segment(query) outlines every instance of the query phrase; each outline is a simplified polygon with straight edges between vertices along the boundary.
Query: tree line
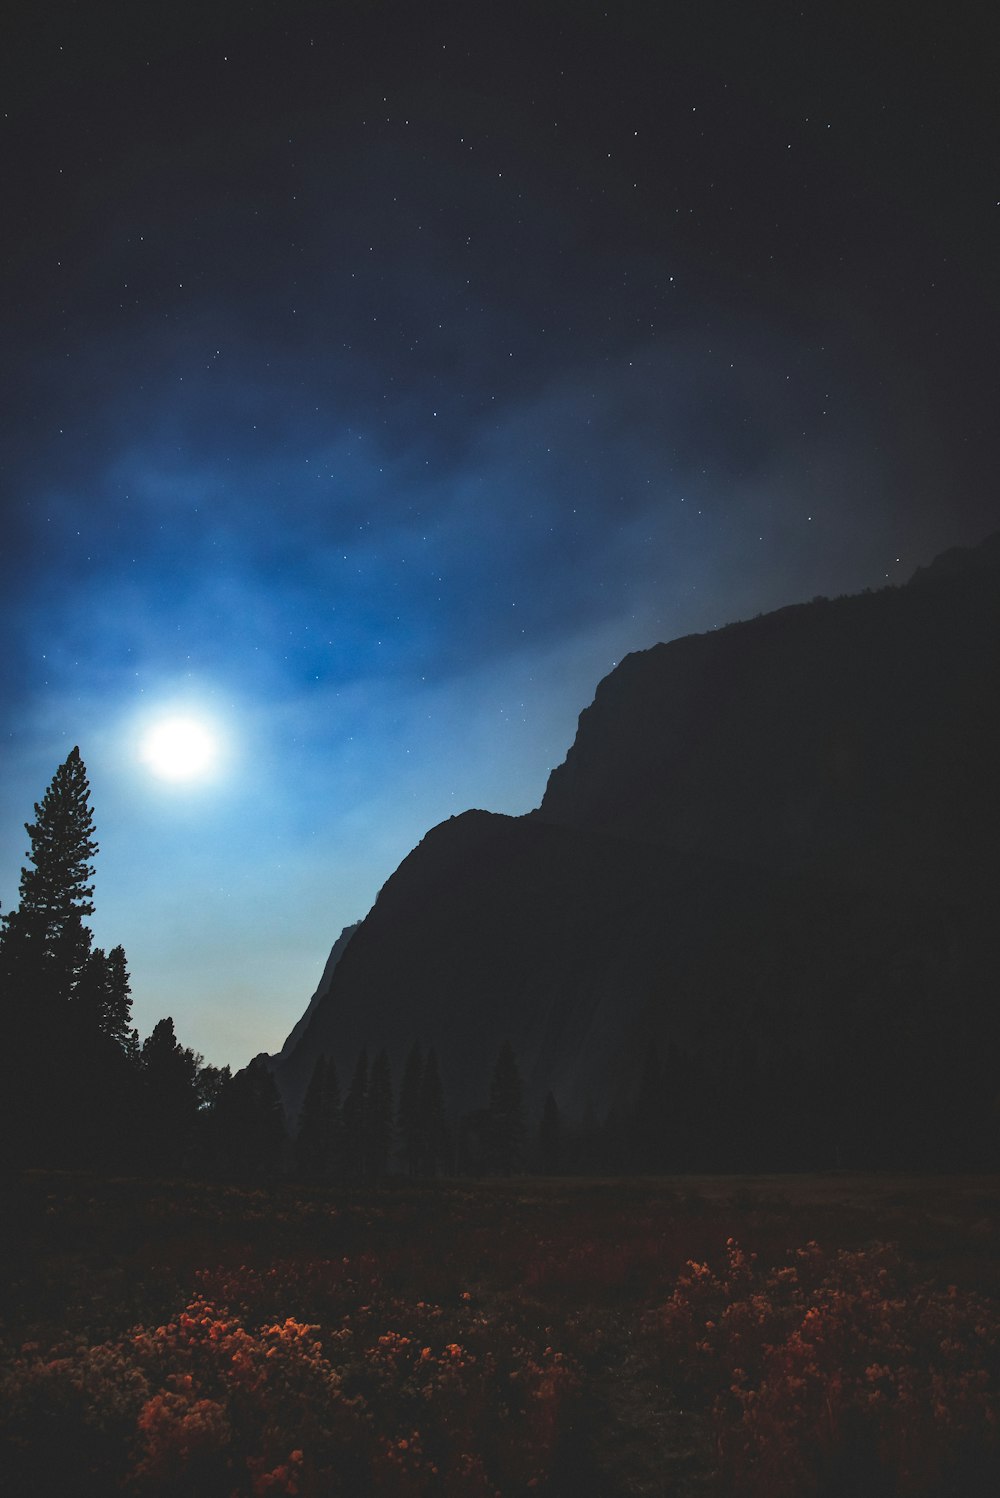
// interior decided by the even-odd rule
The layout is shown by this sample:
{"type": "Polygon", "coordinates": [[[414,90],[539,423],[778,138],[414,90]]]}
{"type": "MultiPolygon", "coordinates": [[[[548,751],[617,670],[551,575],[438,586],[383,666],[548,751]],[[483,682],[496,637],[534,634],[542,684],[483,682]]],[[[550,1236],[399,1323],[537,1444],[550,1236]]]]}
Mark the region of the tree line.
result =
{"type": "Polygon", "coordinates": [[[0,1008],[3,1042],[0,1064],[0,1161],[9,1166],[148,1163],[152,1168],[173,1168],[191,1148],[200,1117],[217,1105],[234,1082],[228,1068],[214,1068],[176,1039],[172,1018],[162,1019],[143,1042],[132,1025],[130,980],[125,952],[120,944],[108,951],[96,946],[86,918],[93,914],[93,860],[98,851],[86,769],[77,746],[56,772],[26,829],[30,844],[20,876],[18,905],[0,920],[0,1008]]]}
{"type": "MultiPolygon", "coordinates": [[[[534,1163],[535,1152],[529,1152],[520,1074],[509,1042],[502,1045],[492,1073],[486,1106],[454,1123],[450,1120],[436,1052],[415,1042],[408,1053],[396,1099],[388,1055],[383,1048],[369,1067],[367,1050],[362,1050],[342,1099],[334,1060],[318,1056],[304,1098],[293,1143],[295,1170],[305,1179],[376,1181],[396,1172],[415,1179],[447,1174],[514,1174],[534,1163]]],[[[554,1100],[550,1100],[539,1133],[552,1130],[554,1100]]]]}
{"type": "Polygon", "coordinates": [[[124,949],[97,947],[85,919],[93,913],[93,860],[97,852],[85,765],[74,747],[25,826],[30,843],[16,907],[0,920],[0,1166],[107,1167],[161,1172],[209,1172],[247,1177],[294,1173],[306,1180],[372,1183],[391,1175],[558,1173],[626,1174],[855,1168],[996,1168],[996,1082],[981,1074],[990,1060],[969,1047],[964,1033],[925,1021],[860,1046],[852,1035],[807,1055],[779,1038],[766,1051],[745,1040],[704,1055],[650,1042],[631,1095],[599,1118],[593,1109],[567,1127],[550,1093],[539,1116],[528,1121],[516,1056],[507,1042],[499,1052],[479,1109],[454,1119],[435,1050],[412,1044],[396,1091],[387,1052],[362,1050],[343,1092],[333,1057],[318,1057],[297,1119],[288,1121],[266,1057],[237,1072],[213,1066],[179,1040],[168,1015],[142,1041],[132,1023],[130,978],[124,949]]]}
{"type": "Polygon", "coordinates": [[[0,1162],[8,1167],[116,1166],[161,1172],[210,1170],[245,1175],[295,1172],[308,1179],[376,1181],[395,1171],[418,1178],[454,1171],[460,1161],[499,1172],[523,1169],[526,1159],[521,1081],[509,1045],[500,1052],[484,1112],[458,1131],[450,1125],[436,1053],[413,1045],[395,1098],[388,1055],[361,1053],[342,1099],[334,1062],[318,1058],[299,1118],[289,1134],[278,1089],[263,1057],[236,1073],[211,1065],[177,1038],[172,1017],[163,1017],[143,1041],[132,1024],[130,978],[124,948],[98,948],[85,918],[93,914],[93,860],[98,852],[87,772],[77,746],[56,772],[26,829],[30,844],[20,878],[18,906],[0,918],[0,1005],[4,1041],[0,1054],[0,1162]]]}

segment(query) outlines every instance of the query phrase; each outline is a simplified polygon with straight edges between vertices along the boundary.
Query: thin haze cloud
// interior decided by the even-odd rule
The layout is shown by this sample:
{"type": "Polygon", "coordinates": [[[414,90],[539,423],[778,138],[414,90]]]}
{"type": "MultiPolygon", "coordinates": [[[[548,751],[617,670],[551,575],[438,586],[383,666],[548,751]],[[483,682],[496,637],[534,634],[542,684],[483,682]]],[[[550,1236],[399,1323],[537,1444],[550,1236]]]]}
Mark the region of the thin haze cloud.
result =
{"type": "Polygon", "coordinates": [[[0,659],[2,904],[13,904],[31,805],[76,742],[91,772],[99,834],[97,936],[129,952],[140,1030],[173,1012],[181,1038],[222,1063],[277,1046],[310,992],[340,926],[362,916],[391,870],[436,820],[472,805],[519,813],[536,804],[598,682],[626,652],[803,598],[899,581],[944,546],[979,540],[992,523],[995,272],[985,247],[995,205],[981,142],[995,109],[993,77],[971,66],[967,40],[909,22],[905,50],[876,24],[855,38],[828,16],[802,12],[769,32],[746,6],[715,21],[650,9],[488,19],[469,6],[451,20],[399,7],[389,28],[360,10],[350,28],[293,6],[246,16],[230,52],[209,6],[195,26],[152,10],[54,36],[34,23],[11,35],[9,210],[0,229],[10,274],[0,358],[6,382],[0,599],[7,643],[0,659]],[[225,745],[225,774],[166,787],[144,770],[136,748],[151,721],[177,711],[204,715],[225,745]]]}

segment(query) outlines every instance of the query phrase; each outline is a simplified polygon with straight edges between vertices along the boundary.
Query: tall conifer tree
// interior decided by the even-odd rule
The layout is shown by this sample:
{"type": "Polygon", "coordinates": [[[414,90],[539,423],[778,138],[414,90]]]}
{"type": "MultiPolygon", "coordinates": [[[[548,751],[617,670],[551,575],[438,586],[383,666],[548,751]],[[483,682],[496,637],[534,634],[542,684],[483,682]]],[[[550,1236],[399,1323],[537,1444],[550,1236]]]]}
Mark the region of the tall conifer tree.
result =
{"type": "Polygon", "coordinates": [[[343,1126],[338,1079],[335,1064],[323,1054],[317,1058],[305,1096],[301,1112],[295,1152],[297,1165],[302,1174],[315,1179],[326,1179],[342,1175],[344,1169],[342,1135],[343,1126]]]}
{"type": "Polygon", "coordinates": [[[320,1054],[317,1058],[307,1087],[299,1117],[299,1124],[295,1142],[295,1158],[298,1171],[308,1178],[320,1178],[326,1173],[327,1159],[325,1117],[325,1100],[327,1060],[325,1054],[320,1054]]]}
{"type": "Polygon", "coordinates": [[[54,776],[41,802],[35,804],[35,822],[25,824],[31,845],[26,855],[31,862],[21,870],[18,908],[3,918],[3,946],[6,974],[24,1002],[51,1003],[68,999],[90,951],[90,934],[83,925],[83,917],[93,914],[93,858],[99,849],[93,834],[93,815],[89,800],[89,781],[77,746],[54,776]]]}
{"type": "Polygon", "coordinates": [[[354,1178],[364,1177],[366,1166],[367,1121],[369,1086],[369,1067],[367,1049],[362,1049],[357,1061],[351,1083],[343,1107],[344,1145],[346,1174],[354,1178]]]}
{"type": "Polygon", "coordinates": [[[490,1084],[489,1107],[489,1150],[491,1167],[503,1175],[523,1168],[525,1156],[525,1129],[523,1111],[523,1087],[510,1042],[504,1042],[498,1057],[490,1084]]]}
{"type": "Polygon", "coordinates": [[[92,948],[92,935],[84,920],[93,913],[93,859],[97,852],[87,772],[75,746],[34,808],[35,820],[24,824],[31,843],[21,873],[18,906],[0,921],[0,998],[7,1064],[0,1082],[0,1127],[9,1157],[51,1162],[105,1152],[117,1129],[129,1086],[129,988],[124,952],[118,947],[109,955],[92,948]],[[26,1055],[40,1058],[48,1085],[40,1085],[24,1066],[26,1055]]]}
{"type": "Polygon", "coordinates": [[[413,1176],[419,1173],[421,1161],[421,1131],[420,1108],[424,1061],[419,1044],[414,1042],[407,1058],[400,1087],[397,1121],[397,1130],[403,1167],[408,1175],[413,1176]]]}
{"type": "Polygon", "coordinates": [[[365,1155],[366,1175],[369,1179],[378,1180],[388,1173],[393,1131],[393,1094],[390,1064],[386,1050],[382,1048],[376,1057],[371,1069],[365,1125],[365,1155]]]}
{"type": "Polygon", "coordinates": [[[158,1021],[141,1047],[141,1067],[145,1094],[146,1162],[155,1169],[173,1169],[185,1163],[191,1155],[199,1106],[197,1090],[197,1074],[201,1058],[189,1048],[182,1047],[176,1037],[172,1016],[158,1021]]]}
{"type": "Polygon", "coordinates": [[[445,1110],[443,1087],[435,1051],[432,1047],[427,1055],[423,1070],[419,1103],[419,1123],[418,1130],[420,1150],[419,1172],[432,1177],[448,1165],[450,1139],[445,1110]]]}

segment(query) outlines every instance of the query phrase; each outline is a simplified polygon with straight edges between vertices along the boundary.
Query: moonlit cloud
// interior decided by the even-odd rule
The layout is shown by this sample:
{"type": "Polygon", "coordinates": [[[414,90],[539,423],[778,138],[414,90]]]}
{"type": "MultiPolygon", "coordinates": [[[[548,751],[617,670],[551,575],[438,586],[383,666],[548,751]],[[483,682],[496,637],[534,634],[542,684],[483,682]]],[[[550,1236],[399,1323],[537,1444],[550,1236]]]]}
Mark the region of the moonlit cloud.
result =
{"type": "MultiPolygon", "coordinates": [[[[978,539],[989,527],[992,344],[983,339],[993,281],[972,196],[919,145],[928,130],[921,93],[888,57],[794,25],[763,48],[748,11],[709,31],[693,18],[603,20],[570,7],[563,28],[543,26],[536,6],[498,31],[472,8],[450,24],[400,8],[391,27],[359,18],[352,38],[293,4],[279,21],[252,16],[227,69],[182,18],[166,40],[158,18],[81,35],[56,55],[39,29],[21,37],[24,78],[46,81],[10,102],[17,174],[4,222],[11,276],[1,361],[6,378],[1,683],[5,774],[0,783],[3,908],[15,901],[24,819],[75,742],[90,769],[100,844],[97,939],[127,947],[141,1031],[172,1012],[181,1037],[221,1063],[278,1046],[309,995],[340,927],[364,914],[392,869],[435,821],[473,805],[520,813],[537,804],[599,679],[630,650],[802,598],[901,580],[942,546],[978,539]],[[142,766],[136,745],[155,719],[180,712],[216,726],[218,774],[162,783],[142,766]],[[882,56],[894,110],[883,114],[856,80],[882,56]]],[[[933,73],[962,106],[935,123],[951,159],[968,161],[994,90],[955,68],[937,37],[933,73]]]]}

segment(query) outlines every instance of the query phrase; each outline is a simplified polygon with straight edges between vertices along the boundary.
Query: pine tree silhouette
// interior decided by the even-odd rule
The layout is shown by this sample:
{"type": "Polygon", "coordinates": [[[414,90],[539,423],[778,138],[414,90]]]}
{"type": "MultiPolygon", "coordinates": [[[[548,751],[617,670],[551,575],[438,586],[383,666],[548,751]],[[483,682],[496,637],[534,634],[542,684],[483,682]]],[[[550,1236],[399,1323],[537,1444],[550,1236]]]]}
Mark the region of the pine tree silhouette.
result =
{"type": "Polygon", "coordinates": [[[90,935],[83,926],[83,917],[93,913],[93,858],[97,853],[87,775],[77,747],[55,773],[41,803],[35,803],[35,823],[24,823],[31,845],[26,855],[31,863],[21,869],[18,907],[3,917],[2,943],[4,975],[20,1000],[36,1016],[48,1016],[59,1002],[68,1000],[90,951],[90,935]]]}
{"type": "Polygon", "coordinates": [[[327,1059],[324,1053],[317,1057],[304,1098],[295,1143],[295,1159],[299,1173],[307,1178],[320,1179],[326,1174],[328,1165],[326,1131],[324,1119],[327,1059]]]}
{"type": "Polygon", "coordinates": [[[353,1179],[364,1178],[366,1164],[365,1151],[367,1132],[368,1095],[369,1085],[369,1067],[367,1049],[362,1049],[357,1061],[351,1083],[344,1102],[343,1113],[345,1167],[347,1176],[353,1179]]]}
{"type": "Polygon", "coordinates": [[[305,1096],[300,1116],[295,1153],[296,1163],[300,1173],[309,1178],[322,1180],[341,1177],[344,1172],[343,1145],[343,1122],[337,1073],[334,1062],[321,1054],[317,1059],[305,1096]]]}
{"type": "Polygon", "coordinates": [[[448,1167],[450,1151],[450,1137],[446,1118],[443,1088],[435,1050],[430,1048],[423,1069],[419,1102],[419,1173],[432,1177],[448,1167]]]}
{"type": "Polygon", "coordinates": [[[54,1163],[81,1161],[88,1151],[101,1153],[117,1135],[120,1154],[126,1114],[134,1099],[128,974],[123,949],[97,950],[84,918],[93,913],[93,859],[97,852],[87,772],[76,746],[54,775],[26,830],[30,838],[29,863],[21,870],[18,906],[0,921],[0,1001],[3,1005],[4,1051],[0,1081],[0,1148],[7,1159],[54,1163]],[[23,1063],[27,1055],[44,1060],[44,1084],[23,1063]]]}
{"type": "Polygon", "coordinates": [[[288,1143],[281,1100],[272,1074],[263,1058],[257,1057],[224,1084],[214,1108],[213,1129],[217,1151],[226,1170],[245,1177],[272,1176],[284,1170],[288,1143]]]}
{"type": "Polygon", "coordinates": [[[393,1097],[390,1062],[384,1047],[378,1054],[372,1066],[369,1082],[365,1127],[365,1176],[371,1180],[380,1180],[388,1173],[393,1131],[393,1097]]]}
{"type": "Polygon", "coordinates": [[[507,1175],[524,1168],[525,1160],[525,1131],[523,1111],[523,1090],[520,1076],[511,1046],[505,1041],[499,1053],[490,1084],[489,1105],[489,1164],[494,1171],[507,1175]]]}
{"type": "Polygon", "coordinates": [[[421,1162],[421,1131],[420,1108],[424,1062],[419,1044],[414,1042],[407,1058],[400,1087],[396,1126],[402,1165],[408,1175],[413,1176],[419,1174],[421,1162]]]}
{"type": "Polygon", "coordinates": [[[155,1170],[177,1170],[188,1162],[192,1152],[199,1104],[196,1084],[199,1058],[188,1048],[182,1047],[176,1037],[172,1017],[166,1017],[156,1024],[141,1048],[141,1067],[144,1086],[145,1140],[145,1162],[155,1170]]]}

